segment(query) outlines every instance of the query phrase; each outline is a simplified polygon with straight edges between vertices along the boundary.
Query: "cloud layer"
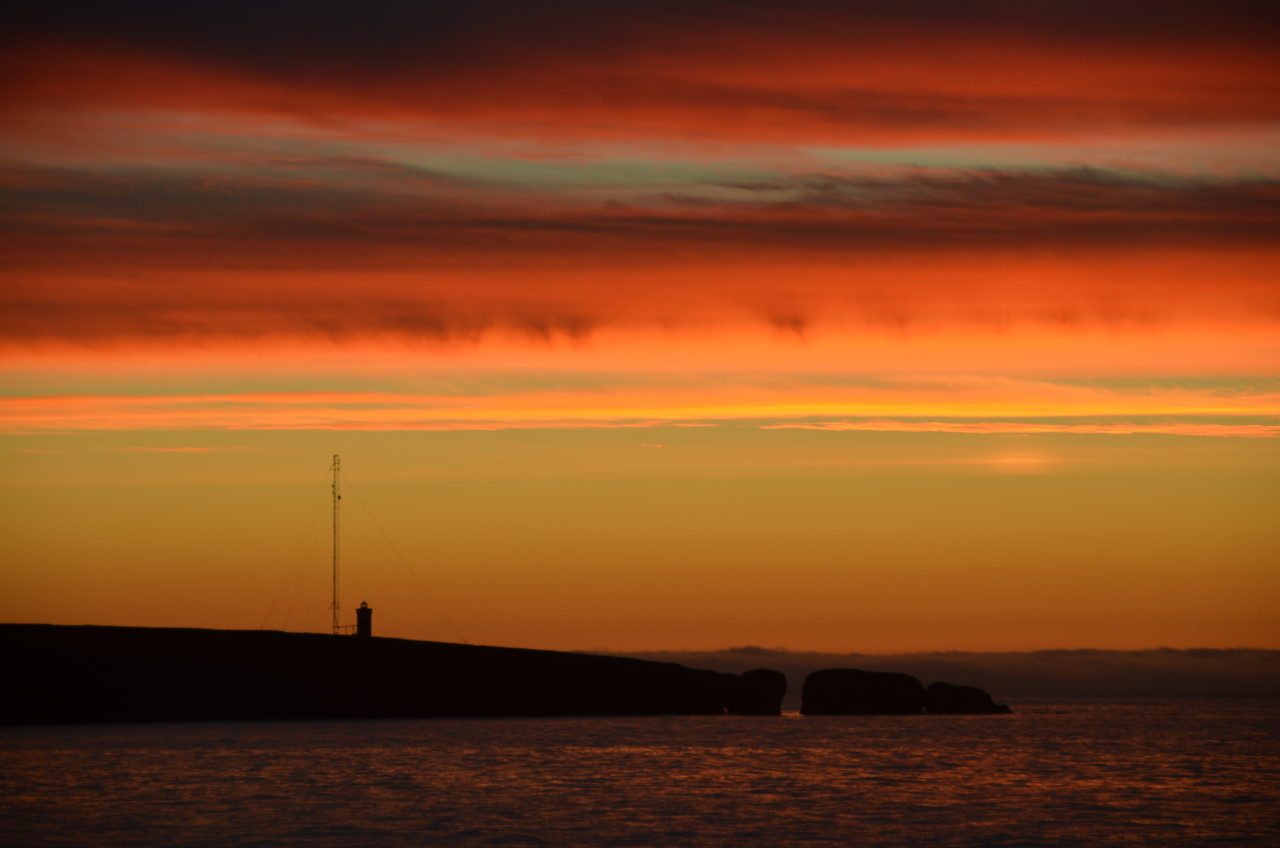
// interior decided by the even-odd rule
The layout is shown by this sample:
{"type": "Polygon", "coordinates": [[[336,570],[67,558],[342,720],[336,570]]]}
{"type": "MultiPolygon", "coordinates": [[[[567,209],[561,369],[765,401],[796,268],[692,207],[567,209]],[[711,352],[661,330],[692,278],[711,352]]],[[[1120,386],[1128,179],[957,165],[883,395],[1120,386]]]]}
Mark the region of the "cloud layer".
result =
{"type": "Polygon", "coordinates": [[[188,106],[193,88],[212,109],[264,114],[430,120],[508,135],[513,129],[574,135],[709,138],[924,140],[939,137],[1071,135],[1083,124],[1165,126],[1275,119],[1275,14],[1261,3],[1237,2],[1199,8],[1137,2],[1053,5],[988,2],[955,7],[936,2],[879,3],[704,3],[561,2],[551,9],[516,3],[377,3],[352,15],[292,2],[263,7],[232,3],[201,9],[145,3],[108,11],[86,4],[47,4],[23,9],[11,25],[7,55],[20,72],[6,99],[20,107],[53,103],[167,110],[188,106]]]}
{"type": "Polygon", "coordinates": [[[8,432],[213,429],[478,430],[544,428],[698,426],[743,424],[768,430],[923,432],[986,434],[1149,434],[1262,437],[1280,436],[1280,396],[1269,380],[1246,386],[1112,386],[987,377],[904,377],[846,384],[839,381],[788,377],[761,381],[712,375],[679,381],[635,380],[537,386],[529,379],[500,382],[474,381],[445,393],[338,391],[177,394],[42,395],[0,398],[0,421],[8,432]],[[949,415],[947,421],[922,416],[949,415]]]}
{"type": "Polygon", "coordinates": [[[1280,167],[1274,154],[1280,106],[1275,13],[1263,4],[1240,2],[1193,9],[1144,4],[917,3],[563,3],[551,9],[515,3],[378,3],[353,15],[295,3],[194,8],[146,2],[108,11],[77,2],[23,7],[4,29],[0,186],[6,196],[0,264],[13,282],[4,288],[0,339],[8,345],[242,344],[268,338],[474,342],[500,332],[573,340],[619,325],[750,324],[798,335],[823,324],[865,332],[952,322],[997,330],[1012,323],[1101,326],[1220,323],[1275,326],[1280,310],[1272,275],[1280,233],[1280,167]]]}

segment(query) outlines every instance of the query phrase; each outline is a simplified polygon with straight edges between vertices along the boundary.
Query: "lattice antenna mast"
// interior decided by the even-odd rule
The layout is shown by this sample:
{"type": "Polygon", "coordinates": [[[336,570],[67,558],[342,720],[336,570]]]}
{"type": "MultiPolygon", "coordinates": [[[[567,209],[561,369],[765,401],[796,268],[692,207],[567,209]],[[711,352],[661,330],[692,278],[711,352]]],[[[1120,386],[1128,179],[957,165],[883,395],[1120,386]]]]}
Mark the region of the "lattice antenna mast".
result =
{"type": "Polygon", "coordinates": [[[332,631],[334,635],[339,635],[340,631],[339,618],[340,614],[339,593],[339,508],[341,499],[339,478],[340,470],[340,456],[335,454],[333,458],[332,505],[333,518],[332,577],[332,631]]]}

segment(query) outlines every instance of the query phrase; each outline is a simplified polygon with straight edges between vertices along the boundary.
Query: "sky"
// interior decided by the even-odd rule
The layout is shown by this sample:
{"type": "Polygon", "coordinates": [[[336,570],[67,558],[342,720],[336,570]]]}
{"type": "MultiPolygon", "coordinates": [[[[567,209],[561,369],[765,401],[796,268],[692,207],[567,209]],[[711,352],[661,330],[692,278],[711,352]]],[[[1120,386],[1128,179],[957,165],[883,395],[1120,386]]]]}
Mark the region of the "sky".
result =
{"type": "Polygon", "coordinates": [[[743,644],[835,653],[1280,647],[1280,52],[1280,15],[1267,3],[1025,2],[576,2],[38,4],[4,12],[0,48],[0,621],[329,630],[332,456],[342,456],[341,618],[367,600],[381,635],[570,650],[710,651],[743,644]]]}

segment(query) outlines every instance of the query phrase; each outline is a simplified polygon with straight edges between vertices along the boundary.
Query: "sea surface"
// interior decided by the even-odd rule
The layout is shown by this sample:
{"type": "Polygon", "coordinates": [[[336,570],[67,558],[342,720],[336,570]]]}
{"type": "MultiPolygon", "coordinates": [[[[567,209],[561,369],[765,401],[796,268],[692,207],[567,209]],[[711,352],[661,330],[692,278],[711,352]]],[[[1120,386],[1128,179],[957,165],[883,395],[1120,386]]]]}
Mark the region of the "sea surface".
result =
{"type": "Polygon", "coordinates": [[[1151,846],[1280,845],[1280,700],[1238,700],[1015,701],[1012,716],[950,717],[688,717],[264,722],[0,728],[0,844],[6,846],[778,846],[1151,846]]]}

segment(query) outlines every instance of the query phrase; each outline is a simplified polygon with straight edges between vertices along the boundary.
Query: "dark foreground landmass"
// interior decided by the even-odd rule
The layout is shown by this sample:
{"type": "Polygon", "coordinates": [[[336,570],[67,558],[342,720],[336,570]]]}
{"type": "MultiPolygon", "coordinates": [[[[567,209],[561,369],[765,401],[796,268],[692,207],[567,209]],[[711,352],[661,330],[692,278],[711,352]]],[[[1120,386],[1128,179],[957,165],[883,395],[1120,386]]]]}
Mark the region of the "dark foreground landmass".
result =
{"type": "Polygon", "coordinates": [[[260,631],[13,624],[0,624],[0,656],[4,657],[6,697],[0,699],[0,724],[207,720],[598,715],[652,715],[779,714],[787,680],[780,672],[753,670],[740,675],[688,668],[679,664],[618,657],[394,639],[260,631]]]}
{"type": "MultiPolygon", "coordinates": [[[[695,669],[674,663],[623,657],[394,639],[262,631],[15,624],[0,624],[0,656],[4,657],[7,697],[0,699],[0,725],[153,721],[632,715],[779,715],[788,684],[783,671],[755,668],[736,673],[695,669]]],[[[938,682],[926,687],[911,675],[843,668],[814,671],[804,679],[802,713],[813,715],[1008,713],[983,690],[938,682]]]]}

